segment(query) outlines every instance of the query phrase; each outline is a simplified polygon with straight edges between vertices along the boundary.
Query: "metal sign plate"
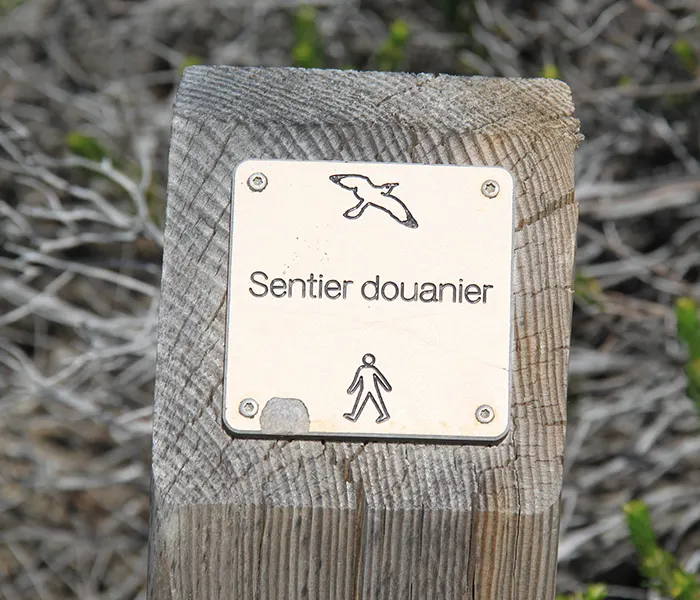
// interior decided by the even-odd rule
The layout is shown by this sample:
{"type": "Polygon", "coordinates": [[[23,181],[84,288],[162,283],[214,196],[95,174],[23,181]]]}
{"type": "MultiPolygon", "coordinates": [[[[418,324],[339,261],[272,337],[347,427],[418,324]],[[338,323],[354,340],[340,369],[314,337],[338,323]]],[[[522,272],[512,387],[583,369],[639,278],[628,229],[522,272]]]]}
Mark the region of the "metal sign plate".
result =
{"type": "Polygon", "coordinates": [[[319,438],[497,440],[506,434],[509,422],[511,334],[511,279],[513,248],[513,181],[507,170],[491,167],[257,160],[242,162],[234,172],[228,296],[224,410],[224,425],[234,433],[319,438]]]}

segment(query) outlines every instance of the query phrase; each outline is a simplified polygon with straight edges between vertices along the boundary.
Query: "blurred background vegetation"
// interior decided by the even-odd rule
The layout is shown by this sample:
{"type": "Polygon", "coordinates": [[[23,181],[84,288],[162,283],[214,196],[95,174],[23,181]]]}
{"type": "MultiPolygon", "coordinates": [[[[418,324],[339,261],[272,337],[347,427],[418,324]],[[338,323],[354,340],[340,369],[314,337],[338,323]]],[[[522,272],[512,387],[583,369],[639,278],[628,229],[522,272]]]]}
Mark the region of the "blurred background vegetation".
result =
{"type": "Polygon", "coordinates": [[[586,139],[577,155],[577,197],[581,206],[570,377],[569,423],[562,508],[559,585],[563,597],[585,599],[700,599],[696,576],[700,562],[700,337],[697,304],[700,293],[700,6],[697,0],[319,0],[305,4],[291,0],[0,0],[0,599],[128,599],[145,597],[150,431],[170,109],[182,69],[195,64],[261,65],[440,72],[464,75],[561,78],[571,86],[586,139]]]}

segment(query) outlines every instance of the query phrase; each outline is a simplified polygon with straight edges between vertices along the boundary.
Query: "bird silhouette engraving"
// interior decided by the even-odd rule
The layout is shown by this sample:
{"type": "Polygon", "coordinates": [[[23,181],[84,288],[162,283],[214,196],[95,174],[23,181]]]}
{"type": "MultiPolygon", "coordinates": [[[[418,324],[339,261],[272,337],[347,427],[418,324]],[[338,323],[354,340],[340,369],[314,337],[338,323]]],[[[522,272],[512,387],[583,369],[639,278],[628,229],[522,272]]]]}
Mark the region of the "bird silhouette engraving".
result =
{"type": "Polygon", "coordinates": [[[402,200],[392,194],[393,189],[399,185],[398,183],[386,183],[379,185],[374,184],[368,177],[356,174],[338,174],[328,177],[332,182],[347,190],[352,191],[358,203],[344,212],[344,216],[349,219],[358,219],[370,207],[374,207],[384,212],[397,222],[409,228],[414,229],[418,227],[418,223],[402,200]]]}

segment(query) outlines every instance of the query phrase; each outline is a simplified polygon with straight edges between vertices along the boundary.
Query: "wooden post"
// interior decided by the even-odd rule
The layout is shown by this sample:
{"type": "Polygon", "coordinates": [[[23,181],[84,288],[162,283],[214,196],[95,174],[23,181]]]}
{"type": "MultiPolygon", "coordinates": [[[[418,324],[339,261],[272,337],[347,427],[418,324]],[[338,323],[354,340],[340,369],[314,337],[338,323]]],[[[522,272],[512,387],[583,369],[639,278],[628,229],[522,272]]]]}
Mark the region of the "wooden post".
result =
{"type": "Polygon", "coordinates": [[[577,210],[573,190],[573,154],[580,137],[568,87],[559,81],[282,69],[195,67],[186,70],[177,97],[172,133],[154,423],[149,589],[151,600],[436,599],[542,600],[554,597],[572,294],[572,278],[577,210]],[[491,445],[326,442],[235,439],[222,428],[222,389],[229,226],[232,171],[243,159],[329,160],[501,166],[512,172],[516,186],[512,427],[504,441],[491,445]]]}

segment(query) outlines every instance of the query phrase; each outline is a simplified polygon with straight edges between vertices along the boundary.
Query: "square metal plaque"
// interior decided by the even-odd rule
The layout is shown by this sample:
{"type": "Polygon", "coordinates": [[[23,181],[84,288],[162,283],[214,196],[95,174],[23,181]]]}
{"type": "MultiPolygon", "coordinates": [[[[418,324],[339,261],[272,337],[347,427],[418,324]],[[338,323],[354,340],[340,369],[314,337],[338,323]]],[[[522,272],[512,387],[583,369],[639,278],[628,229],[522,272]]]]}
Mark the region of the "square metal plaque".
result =
{"type": "Polygon", "coordinates": [[[224,405],[224,425],[235,434],[328,438],[433,439],[460,441],[498,440],[506,434],[509,424],[514,186],[508,171],[493,167],[253,160],[240,163],[233,176],[224,405]]]}

